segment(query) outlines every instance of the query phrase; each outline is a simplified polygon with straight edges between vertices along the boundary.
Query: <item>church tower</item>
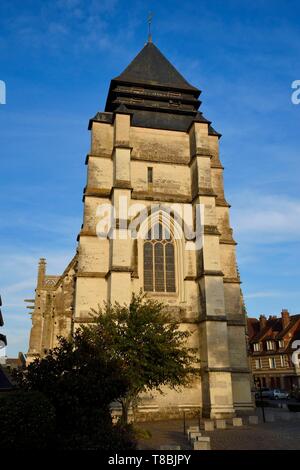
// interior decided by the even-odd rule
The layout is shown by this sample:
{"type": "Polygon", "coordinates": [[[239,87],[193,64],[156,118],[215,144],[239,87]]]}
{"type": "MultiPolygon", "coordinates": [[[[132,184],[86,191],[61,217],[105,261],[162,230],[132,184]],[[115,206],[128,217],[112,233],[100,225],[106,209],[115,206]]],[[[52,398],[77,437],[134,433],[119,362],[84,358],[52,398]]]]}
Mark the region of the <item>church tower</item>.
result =
{"type": "MultiPolygon", "coordinates": [[[[146,295],[164,302],[168,311],[181,327],[191,331],[190,344],[199,351],[201,378],[195,379],[193,386],[180,392],[166,390],[165,395],[145,396],[139,412],[179,413],[180,409],[201,410],[204,416],[217,417],[231,416],[237,411],[250,410],[252,406],[250,379],[246,349],[245,314],[236,259],[235,246],[229,216],[229,205],[225,199],[223,183],[223,167],[219,158],[219,135],[199,110],[199,90],[187,82],[150,40],[124,71],[111,81],[104,112],[99,112],[90,121],[91,147],[86,159],[87,171],[87,183],[83,194],[84,209],[83,226],[78,236],[71,329],[90,320],[89,311],[103,302],[129,303],[133,292],[145,291],[146,295]]],[[[43,329],[40,321],[36,333],[43,329]]],[[[38,347],[32,346],[33,350],[38,353],[38,347]]]]}

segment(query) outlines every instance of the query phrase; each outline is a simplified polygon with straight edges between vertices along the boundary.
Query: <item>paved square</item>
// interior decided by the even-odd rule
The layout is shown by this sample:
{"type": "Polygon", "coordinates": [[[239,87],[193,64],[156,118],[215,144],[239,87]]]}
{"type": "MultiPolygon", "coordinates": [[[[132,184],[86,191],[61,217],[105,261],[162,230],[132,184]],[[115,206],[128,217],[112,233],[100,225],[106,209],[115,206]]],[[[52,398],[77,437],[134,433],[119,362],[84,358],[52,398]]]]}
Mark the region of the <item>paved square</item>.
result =
{"type": "MultiPolygon", "coordinates": [[[[211,439],[211,450],[291,450],[300,449],[300,418],[293,413],[290,413],[290,420],[287,421],[283,415],[283,410],[272,411],[266,410],[266,414],[270,413],[274,414],[275,421],[271,423],[263,423],[262,420],[260,410],[256,411],[259,418],[259,424],[255,425],[246,424],[241,427],[233,427],[228,419],[227,429],[218,429],[208,432],[204,431],[203,420],[201,423],[201,432],[203,436],[209,436],[211,439]]],[[[153,436],[149,439],[144,439],[139,441],[139,448],[143,450],[159,450],[161,445],[180,445],[182,449],[186,450],[191,449],[187,437],[183,433],[183,420],[171,420],[167,421],[140,423],[136,426],[150,431],[153,436]]],[[[186,422],[186,427],[198,424],[198,420],[193,419],[186,422]]],[[[244,423],[248,423],[248,418],[243,418],[244,423]]]]}

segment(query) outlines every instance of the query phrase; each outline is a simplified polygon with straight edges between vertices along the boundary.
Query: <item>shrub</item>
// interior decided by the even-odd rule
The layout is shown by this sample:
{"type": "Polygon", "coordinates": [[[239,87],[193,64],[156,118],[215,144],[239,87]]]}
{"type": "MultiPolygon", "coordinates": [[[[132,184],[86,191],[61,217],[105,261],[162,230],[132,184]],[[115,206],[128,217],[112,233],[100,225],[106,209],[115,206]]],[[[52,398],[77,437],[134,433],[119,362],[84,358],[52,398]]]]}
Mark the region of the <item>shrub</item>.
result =
{"type": "Polygon", "coordinates": [[[0,415],[1,419],[0,434],[0,449],[16,449],[20,450],[37,449],[45,449],[51,447],[53,442],[56,420],[54,407],[51,403],[42,393],[34,391],[14,391],[0,394],[0,415]]]}
{"type": "Polygon", "coordinates": [[[127,381],[120,368],[119,361],[114,358],[109,358],[103,352],[102,345],[96,344],[77,330],[72,339],[60,338],[58,346],[49,352],[46,356],[31,363],[26,370],[17,372],[15,378],[22,392],[37,391],[44,395],[54,407],[56,419],[55,426],[55,437],[52,441],[52,446],[58,449],[79,450],[87,449],[105,451],[124,449],[131,449],[136,445],[129,427],[121,428],[113,425],[110,413],[110,404],[124,394],[127,390],[127,381]]]}

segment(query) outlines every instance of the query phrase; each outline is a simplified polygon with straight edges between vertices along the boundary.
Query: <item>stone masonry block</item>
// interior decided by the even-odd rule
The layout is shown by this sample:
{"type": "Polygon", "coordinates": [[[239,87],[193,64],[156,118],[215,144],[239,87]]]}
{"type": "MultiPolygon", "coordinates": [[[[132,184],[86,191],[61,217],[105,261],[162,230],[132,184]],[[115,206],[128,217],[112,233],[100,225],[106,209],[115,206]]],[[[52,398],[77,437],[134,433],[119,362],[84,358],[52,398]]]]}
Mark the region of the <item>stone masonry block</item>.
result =
{"type": "Polygon", "coordinates": [[[186,433],[189,434],[189,432],[199,432],[200,430],[199,426],[189,426],[187,429],[186,433]]]}
{"type": "Polygon", "coordinates": [[[207,421],[204,421],[204,430],[207,431],[213,431],[214,429],[214,421],[209,420],[205,420],[207,421]]]}
{"type": "Polygon", "coordinates": [[[189,433],[188,437],[191,442],[193,442],[193,441],[198,439],[198,437],[201,437],[201,433],[199,432],[192,431],[190,432],[189,433]]]}
{"type": "Polygon", "coordinates": [[[226,429],[226,420],[222,419],[217,419],[216,422],[216,429],[226,429]]]}
{"type": "Polygon", "coordinates": [[[211,450],[210,439],[210,437],[200,437],[198,440],[193,443],[193,450],[211,450]]]}
{"type": "Polygon", "coordinates": [[[243,423],[242,418],[238,417],[234,418],[232,420],[232,425],[238,427],[243,426],[243,423]]]}
{"type": "Polygon", "coordinates": [[[177,445],[161,445],[160,448],[160,450],[181,450],[181,446],[177,445]]]}

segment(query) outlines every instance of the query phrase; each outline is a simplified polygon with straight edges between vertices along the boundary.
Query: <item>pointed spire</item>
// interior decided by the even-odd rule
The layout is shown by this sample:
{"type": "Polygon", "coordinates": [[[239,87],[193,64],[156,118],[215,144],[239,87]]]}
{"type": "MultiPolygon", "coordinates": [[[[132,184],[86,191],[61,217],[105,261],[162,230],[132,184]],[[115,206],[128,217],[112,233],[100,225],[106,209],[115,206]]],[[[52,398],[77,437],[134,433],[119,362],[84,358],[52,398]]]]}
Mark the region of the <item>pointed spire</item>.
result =
{"type": "Polygon", "coordinates": [[[199,90],[188,83],[187,81],[152,42],[148,42],[121,74],[113,79],[116,81],[139,84],[147,84],[156,85],[179,89],[191,91],[199,94],[199,90]]]}

